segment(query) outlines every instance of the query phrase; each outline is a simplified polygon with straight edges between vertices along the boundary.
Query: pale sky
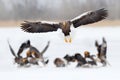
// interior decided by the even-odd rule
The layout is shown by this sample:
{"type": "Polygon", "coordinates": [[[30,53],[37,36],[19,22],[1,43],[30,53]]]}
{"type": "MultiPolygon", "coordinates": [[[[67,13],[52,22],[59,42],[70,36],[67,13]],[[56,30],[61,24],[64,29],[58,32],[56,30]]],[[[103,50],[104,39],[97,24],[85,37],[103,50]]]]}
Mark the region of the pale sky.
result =
{"type": "MultiPolygon", "coordinates": [[[[46,2],[49,2],[50,3],[49,6],[56,7],[56,8],[59,7],[60,3],[61,5],[61,0],[38,0],[38,1],[41,7],[42,6],[46,5],[46,2]],[[53,5],[53,3],[54,3],[54,4],[53,5]]],[[[2,0],[7,8],[10,9],[12,8],[11,1],[14,3],[19,3],[17,2],[22,3],[22,0],[2,0]]],[[[81,2],[85,2],[87,0],[78,0],[81,2]]],[[[68,1],[69,1],[70,0],[68,0],[68,1]]]]}

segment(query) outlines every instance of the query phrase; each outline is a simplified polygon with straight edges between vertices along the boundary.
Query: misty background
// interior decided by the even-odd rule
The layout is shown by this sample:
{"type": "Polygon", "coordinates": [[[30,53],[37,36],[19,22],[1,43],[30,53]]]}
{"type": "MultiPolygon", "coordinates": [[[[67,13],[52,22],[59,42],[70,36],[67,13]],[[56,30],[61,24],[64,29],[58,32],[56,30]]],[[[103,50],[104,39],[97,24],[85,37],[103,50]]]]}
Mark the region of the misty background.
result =
{"type": "Polygon", "coordinates": [[[109,13],[109,17],[106,19],[112,20],[116,20],[120,19],[120,0],[0,0],[0,20],[3,21],[9,20],[13,21],[26,20],[69,20],[87,11],[101,9],[99,8],[104,8],[108,9],[109,13]]]}

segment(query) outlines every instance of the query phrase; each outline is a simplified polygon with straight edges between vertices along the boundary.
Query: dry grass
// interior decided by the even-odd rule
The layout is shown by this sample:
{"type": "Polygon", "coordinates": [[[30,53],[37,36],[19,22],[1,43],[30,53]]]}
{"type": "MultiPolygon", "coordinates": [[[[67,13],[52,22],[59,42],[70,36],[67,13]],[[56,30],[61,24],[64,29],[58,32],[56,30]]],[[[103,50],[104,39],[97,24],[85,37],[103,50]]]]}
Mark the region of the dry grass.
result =
{"type": "Polygon", "coordinates": [[[3,27],[3,26],[6,27],[10,26],[13,27],[19,27],[21,22],[23,21],[0,21],[0,26],[3,27]]]}
{"type": "Polygon", "coordinates": [[[92,24],[86,26],[105,26],[103,27],[108,26],[120,26],[120,20],[115,20],[111,21],[106,20],[102,21],[92,24]]]}
{"type": "MultiPolygon", "coordinates": [[[[120,21],[118,20],[114,21],[110,21],[105,20],[103,21],[102,21],[92,24],[86,26],[120,26],[120,21]]],[[[0,21],[0,25],[2,28],[2,26],[6,27],[10,26],[13,27],[11,26],[15,27],[19,27],[22,22],[23,24],[23,21],[0,21]]]]}

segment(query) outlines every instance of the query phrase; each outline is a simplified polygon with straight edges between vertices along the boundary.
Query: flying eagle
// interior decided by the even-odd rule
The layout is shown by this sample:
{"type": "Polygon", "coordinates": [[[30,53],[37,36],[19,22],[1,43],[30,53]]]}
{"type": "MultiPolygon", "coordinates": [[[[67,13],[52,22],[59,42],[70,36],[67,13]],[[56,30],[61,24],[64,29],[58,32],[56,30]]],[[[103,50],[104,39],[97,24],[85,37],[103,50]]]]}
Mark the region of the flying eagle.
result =
{"type": "Polygon", "coordinates": [[[69,28],[72,26],[75,28],[80,27],[78,26],[94,23],[100,21],[104,19],[108,16],[108,11],[103,8],[98,10],[92,11],[91,11],[84,13],[81,15],[71,20],[67,21],[66,21],[55,23],[41,22],[43,21],[37,22],[33,22],[25,21],[25,22],[21,24],[21,29],[22,29],[27,32],[32,33],[42,33],[56,31],[59,29],[61,29],[65,37],[65,42],[71,42],[72,40],[72,38],[70,36],[71,29],[69,28]]]}

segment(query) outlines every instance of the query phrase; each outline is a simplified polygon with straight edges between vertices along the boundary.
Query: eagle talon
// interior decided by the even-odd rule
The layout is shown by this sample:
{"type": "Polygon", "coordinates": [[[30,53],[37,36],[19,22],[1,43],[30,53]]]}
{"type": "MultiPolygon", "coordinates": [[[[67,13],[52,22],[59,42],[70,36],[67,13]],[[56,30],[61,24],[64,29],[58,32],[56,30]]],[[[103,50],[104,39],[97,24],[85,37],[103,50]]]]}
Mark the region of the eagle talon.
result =
{"type": "Polygon", "coordinates": [[[64,40],[67,44],[68,42],[67,38],[66,37],[64,40]]]}
{"type": "Polygon", "coordinates": [[[72,38],[70,38],[69,41],[69,43],[72,43],[72,38]]]}

